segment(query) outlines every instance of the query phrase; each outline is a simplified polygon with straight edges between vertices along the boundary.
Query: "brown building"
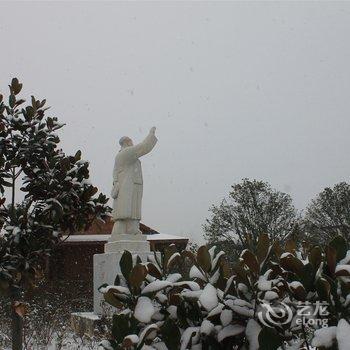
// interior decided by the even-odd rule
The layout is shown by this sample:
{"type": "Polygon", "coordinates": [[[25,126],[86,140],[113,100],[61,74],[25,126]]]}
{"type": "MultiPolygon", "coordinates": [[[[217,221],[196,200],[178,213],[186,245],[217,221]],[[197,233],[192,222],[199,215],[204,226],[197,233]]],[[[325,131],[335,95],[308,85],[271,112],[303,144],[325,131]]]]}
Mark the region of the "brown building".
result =
{"type": "MultiPolygon", "coordinates": [[[[88,282],[92,283],[93,277],[93,254],[100,254],[104,252],[104,244],[108,241],[114,223],[110,220],[104,223],[96,222],[86,231],[77,233],[64,238],[62,242],[55,250],[50,257],[48,267],[48,275],[51,280],[64,280],[88,282]]],[[[141,223],[140,228],[141,232],[146,235],[152,251],[162,251],[167,246],[171,244],[175,244],[179,250],[185,249],[188,242],[188,238],[171,235],[162,234],[141,223]]]]}

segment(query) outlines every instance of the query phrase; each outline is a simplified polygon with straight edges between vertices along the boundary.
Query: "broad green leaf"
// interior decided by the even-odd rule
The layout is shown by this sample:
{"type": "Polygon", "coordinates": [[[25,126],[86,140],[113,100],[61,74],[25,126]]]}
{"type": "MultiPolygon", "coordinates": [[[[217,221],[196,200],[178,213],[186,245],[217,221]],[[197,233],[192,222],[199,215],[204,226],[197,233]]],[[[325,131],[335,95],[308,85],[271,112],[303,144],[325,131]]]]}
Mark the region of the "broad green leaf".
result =
{"type": "Polygon", "coordinates": [[[256,257],[251,251],[247,250],[245,250],[242,255],[242,257],[245,263],[248,267],[253,273],[258,274],[260,269],[259,266],[259,264],[256,257]]]}
{"type": "Polygon", "coordinates": [[[280,335],[273,328],[265,327],[260,331],[258,338],[259,342],[259,350],[276,350],[283,344],[282,339],[280,335]]]}
{"type": "Polygon", "coordinates": [[[145,266],[140,264],[137,264],[137,265],[133,267],[129,276],[129,282],[132,287],[136,289],[139,288],[147,275],[147,270],[145,266]]]}
{"type": "Polygon", "coordinates": [[[316,289],[319,296],[321,300],[328,300],[331,288],[329,282],[325,279],[321,277],[316,282],[316,289]]]}
{"type": "Polygon", "coordinates": [[[334,274],[336,265],[337,252],[335,248],[329,245],[327,246],[326,247],[326,257],[327,261],[328,269],[331,274],[334,274]]]}
{"type": "Polygon", "coordinates": [[[337,254],[336,255],[336,260],[337,262],[344,258],[346,255],[348,248],[347,242],[346,241],[343,237],[339,235],[332,239],[332,240],[329,244],[330,246],[334,248],[337,254]]]}
{"type": "Polygon", "coordinates": [[[20,92],[22,88],[22,84],[20,83],[19,82],[17,78],[13,78],[11,83],[11,87],[14,94],[16,95],[20,92]]]}
{"type": "Polygon", "coordinates": [[[296,249],[296,244],[294,240],[290,239],[286,241],[285,246],[285,251],[287,252],[294,253],[296,249]]]}
{"type": "Polygon", "coordinates": [[[309,291],[314,289],[314,283],[315,275],[316,271],[310,263],[303,265],[302,270],[299,274],[299,275],[301,282],[306,290],[309,291]]]}
{"type": "Polygon", "coordinates": [[[122,274],[127,281],[129,280],[130,273],[133,267],[133,263],[132,254],[128,251],[124,251],[120,260],[119,264],[122,274]]]}
{"type": "Polygon", "coordinates": [[[79,150],[78,150],[75,155],[75,157],[74,155],[75,161],[79,161],[81,158],[82,152],[79,150]]]}
{"type": "Polygon", "coordinates": [[[300,301],[305,301],[306,295],[307,297],[307,293],[305,289],[305,288],[299,285],[297,288],[291,288],[292,291],[295,298],[300,301]]]}
{"type": "Polygon", "coordinates": [[[281,266],[288,271],[294,272],[295,273],[299,276],[302,273],[304,265],[303,264],[299,259],[292,255],[289,255],[280,259],[281,266]]]}
{"type": "Polygon", "coordinates": [[[16,98],[14,94],[11,94],[9,97],[9,104],[12,109],[14,107],[16,102],[16,98]]]}
{"type": "Polygon", "coordinates": [[[158,279],[162,279],[162,275],[158,268],[152,263],[148,263],[147,265],[148,271],[149,274],[154,277],[158,279]]]}
{"type": "Polygon", "coordinates": [[[167,247],[166,247],[164,251],[164,266],[167,266],[168,261],[172,255],[176,253],[177,251],[176,247],[175,245],[171,245],[167,247]]]}
{"type": "Polygon", "coordinates": [[[130,318],[128,315],[120,314],[115,314],[114,316],[113,314],[112,333],[113,337],[117,340],[118,343],[121,343],[125,337],[126,336],[133,333],[132,332],[130,322],[130,318]]]}
{"type": "Polygon", "coordinates": [[[315,246],[317,247],[312,248],[309,254],[308,258],[315,270],[317,270],[322,261],[322,252],[320,247],[319,246],[315,246]]]}
{"type": "Polygon", "coordinates": [[[110,290],[105,293],[104,294],[104,300],[109,304],[117,308],[122,308],[123,306],[123,305],[119,299],[115,296],[112,290],[110,290]]]}
{"type": "Polygon", "coordinates": [[[210,255],[206,246],[202,246],[198,249],[197,256],[197,262],[198,264],[205,272],[209,272],[211,269],[211,260],[210,255]]]}
{"type": "Polygon", "coordinates": [[[264,261],[268,253],[269,249],[269,244],[270,244],[268,235],[266,234],[261,234],[259,237],[257,245],[257,258],[260,264],[264,261]]]}

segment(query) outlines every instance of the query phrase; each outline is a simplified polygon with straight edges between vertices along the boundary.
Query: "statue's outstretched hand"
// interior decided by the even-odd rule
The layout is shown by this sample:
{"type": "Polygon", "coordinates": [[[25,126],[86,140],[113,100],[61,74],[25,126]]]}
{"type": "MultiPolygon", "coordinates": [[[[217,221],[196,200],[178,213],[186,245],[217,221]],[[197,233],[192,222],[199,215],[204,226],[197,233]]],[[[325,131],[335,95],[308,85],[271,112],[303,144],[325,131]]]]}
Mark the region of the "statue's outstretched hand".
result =
{"type": "Polygon", "coordinates": [[[156,130],[156,127],[152,127],[150,130],[150,133],[154,135],[156,130]]]}

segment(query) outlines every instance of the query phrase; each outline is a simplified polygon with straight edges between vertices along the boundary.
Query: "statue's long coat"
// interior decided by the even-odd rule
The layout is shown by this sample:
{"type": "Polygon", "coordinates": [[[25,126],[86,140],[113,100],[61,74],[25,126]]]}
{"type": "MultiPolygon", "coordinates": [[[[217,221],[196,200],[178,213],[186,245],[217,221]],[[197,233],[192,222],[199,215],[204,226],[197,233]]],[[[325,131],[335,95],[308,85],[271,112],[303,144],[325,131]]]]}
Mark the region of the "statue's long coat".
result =
{"type": "Polygon", "coordinates": [[[114,220],[125,219],[141,220],[141,206],[143,190],[143,183],[141,163],[139,159],[142,156],[150,152],[156,144],[157,139],[153,133],[150,133],[142,142],[136,145],[123,148],[116,155],[113,173],[113,187],[111,195],[114,200],[112,215],[114,220]]]}

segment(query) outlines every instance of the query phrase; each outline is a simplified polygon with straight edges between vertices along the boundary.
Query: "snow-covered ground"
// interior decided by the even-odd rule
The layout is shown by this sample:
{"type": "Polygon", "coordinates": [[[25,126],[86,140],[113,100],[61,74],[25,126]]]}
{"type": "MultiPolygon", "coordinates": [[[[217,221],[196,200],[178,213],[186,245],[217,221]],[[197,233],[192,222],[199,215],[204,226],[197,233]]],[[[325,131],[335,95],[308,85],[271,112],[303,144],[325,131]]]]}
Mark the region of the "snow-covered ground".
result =
{"type": "MultiPolygon", "coordinates": [[[[103,348],[98,345],[101,341],[97,339],[90,339],[86,337],[80,337],[71,333],[66,335],[63,339],[57,339],[52,340],[49,344],[39,344],[35,343],[25,344],[24,350],[63,350],[99,350],[103,348]]],[[[11,347],[7,346],[9,347],[1,348],[3,350],[11,350],[11,347]]]]}

